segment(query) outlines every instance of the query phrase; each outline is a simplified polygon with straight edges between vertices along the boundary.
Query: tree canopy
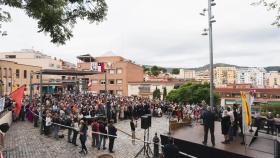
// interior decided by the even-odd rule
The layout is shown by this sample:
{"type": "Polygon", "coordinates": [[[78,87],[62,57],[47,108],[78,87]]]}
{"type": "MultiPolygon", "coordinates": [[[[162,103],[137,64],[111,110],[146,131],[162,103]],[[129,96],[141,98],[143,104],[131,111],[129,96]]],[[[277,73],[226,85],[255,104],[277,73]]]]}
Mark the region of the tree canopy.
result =
{"type": "Polygon", "coordinates": [[[272,23],[272,25],[277,27],[280,28],[280,0],[272,0],[274,1],[268,0],[256,0],[258,1],[252,4],[253,5],[262,5],[269,11],[276,11],[276,14],[275,19],[272,23]]]}
{"type": "Polygon", "coordinates": [[[175,69],[172,69],[172,74],[179,74],[180,72],[181,71],[177,68],[173,68],[175,69]]]}
{"type": "MultiPolygon", "coordinates": [[[[181,86],[177,89],[173,90],[170,92],[168,94],[166,98],[169,101],[179,103],[186,103],[193,104],[202,103],[202,101],[205,101],[209,106],[210,100],[210,85],[208,84],[195,84],[189,83],[181,86]]],[[[219,101],[219,97],[216,93],[214,96],[214,104],[217,105],[219,101]]]]}
{"type": "Polygon", "coordinates": [[[161,97],[160,91],[156,86],[156,88],[153,93],[153,99],[160,99],[161,97]]]}
{"type": "Polygon", "coordinates": [[[72,29],[77,22],[77,19],[87,19],[90,23],[97,22],[101,22],[105,19],[107,12],[107,5],[105,0],[0,0],[0,22],[7,22],[11,20],[9,12],[3,10],[2,6],[6,6],[18,8],[24,10],[27,15],[32,18],[38,21],[38,32],[44,32],[49,34],[51,38],[51,42],[58,44],[63,44],[73,36],[72,29]]]}

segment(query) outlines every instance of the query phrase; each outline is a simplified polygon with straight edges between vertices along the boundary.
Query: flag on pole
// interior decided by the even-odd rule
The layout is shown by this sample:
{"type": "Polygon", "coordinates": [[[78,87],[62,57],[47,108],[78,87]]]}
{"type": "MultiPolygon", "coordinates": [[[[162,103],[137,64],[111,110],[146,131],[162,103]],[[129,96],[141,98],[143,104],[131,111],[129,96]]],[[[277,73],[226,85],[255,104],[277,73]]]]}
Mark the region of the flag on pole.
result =
{"type": "MultiPolygon", "coordinates": [[[[249,96],[245,93],[247,92],[242,92],[241,90],[240,94],[241,93],[242,106],[242,110],[244,114],[242,118],[246,129],[250,126],[251,122],[251,107],[248,100],[249,100],[247,96],[249,96]]],[[[245,129],[244,130],[245,132],[245,129]]]]}
{"type": "Polygon", "coordinates": [[[104,72],[105,68],[105,64],[103,63],[98,63],[98,71],[100,72],[104,72]]]}
{"type": "Polygon", "coordinates": [[[1,113],[4,109],[5,105],[5,97],[4,97],[0,99],[0,111],[1,113]]]}
{"type": "Polygon", "coordinates": [[[24,95],[24,90],[25,86],[24,85],[20,87],[16,90],[11,93],[10,96],[16,103],[16,105],[15,109],[14,109],[18,117],[21,110],[22,103],[22,99],[24,95]]]}

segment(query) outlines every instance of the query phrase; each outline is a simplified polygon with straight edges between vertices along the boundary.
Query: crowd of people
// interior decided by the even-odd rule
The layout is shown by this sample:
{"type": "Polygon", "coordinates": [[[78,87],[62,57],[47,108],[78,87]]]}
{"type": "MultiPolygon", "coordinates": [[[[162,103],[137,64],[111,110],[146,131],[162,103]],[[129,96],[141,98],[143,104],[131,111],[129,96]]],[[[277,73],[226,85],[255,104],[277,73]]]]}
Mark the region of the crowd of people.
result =
{"type": "MultiPolygon", "coordinates": [[[[135,96],[125,97],[110,95],[94,95],[90,93],[83,94],[77,93],[66,92],[62,94],[46,94],[42,96],[42,105],[38,95],[34,95],[31,100],[27,95],[22,102],[22,107],[18,119],[23,121],[26,119],[34,124],[34,127],[39,127],[39,118],[42,117],[42,122],[40,125],[41,134],[48,136],[52,134],[55,139],[64,136],[58,132],[62,129],[68,130],[67,141],[77,147],[77,138],[79,137],[82,148],[81,153],[87,154],[88,150],[86,146],[86,142],[88,138],[88,131],[91,131],[92,147],[102,150],[106,150],[107,141],[109,140],[108,151],[113,153],[114,142],[117,135],[117,129],[113,124],[122,120],[129,119],[132,133],[132,143],[135,144],[135,130],[136,126],[134,120],[138,120],[142,116],[146,114],[151,114],[155,117],[162,117],[164,114],[176,119],[179,122],[188,117],[192,119],[194,123],[200,123],[204,125],[204,137],[203,144],[207,144],[208,132],[210,130],[212,146],[215,146],[214,127],[214,120],[221,120],[221,132],[226,139],[221,143],[229,144],[237,134],[239,129],[242,136],[242,113],[241,106],[226,107],[221,109],[213,108],[200,104],[186,105],[171,103],[164,101],[135,96]]],[[[278,114],[275,118],[269,113],[265,120],[268,126],[267,131],[273,134],[276,128],[280,132],[280,119],[278,114]]],[[[259,115],[255,115],[255,125],[260,129],[261,123],[264,118],[259,115]]],[[[9,107],[15,106],[15,103],[7,97],[5,105],[9,107]]]]}

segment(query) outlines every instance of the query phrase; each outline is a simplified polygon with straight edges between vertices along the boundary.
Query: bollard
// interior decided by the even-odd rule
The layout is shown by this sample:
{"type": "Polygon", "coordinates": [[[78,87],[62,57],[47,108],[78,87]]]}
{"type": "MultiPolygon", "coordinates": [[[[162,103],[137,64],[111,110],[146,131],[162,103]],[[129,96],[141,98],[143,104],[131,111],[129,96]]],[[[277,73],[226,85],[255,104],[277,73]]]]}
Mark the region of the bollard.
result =
{"type": "Polygon", "coordinates": [[[157,137],[157,133],[155,133],[155,135],[153,139],[154,147],[154,158],[159,158],[159,143],[160,141],[158,135],[157,137]]]}

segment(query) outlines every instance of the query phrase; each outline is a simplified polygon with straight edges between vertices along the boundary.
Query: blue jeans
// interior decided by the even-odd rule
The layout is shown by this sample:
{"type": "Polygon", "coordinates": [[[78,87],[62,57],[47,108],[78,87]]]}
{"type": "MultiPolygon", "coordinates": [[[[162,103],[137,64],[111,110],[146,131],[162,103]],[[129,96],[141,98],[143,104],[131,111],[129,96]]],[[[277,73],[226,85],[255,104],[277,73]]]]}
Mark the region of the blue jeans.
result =
{"type": "Polygon", "coordinates": [[[58,139],[59,126],[58,125],[54,125],[53,130],[54,134],[54,138],[58,139]]]}
{"type": "Polygon", "coordinates": [[[101,144],[103,139],[103,149],[107,148],[105,147],[106,145],[106,136],[104,135],[100,135],[100,139],[98,148],[101,148],[101,144]]]}
{"type": "Polygon", "coordinates": [[[99,145],[99,134],[92,134],[92,142],[93,140],[92,145],[94,147],[98,147],[99,145]]]}

